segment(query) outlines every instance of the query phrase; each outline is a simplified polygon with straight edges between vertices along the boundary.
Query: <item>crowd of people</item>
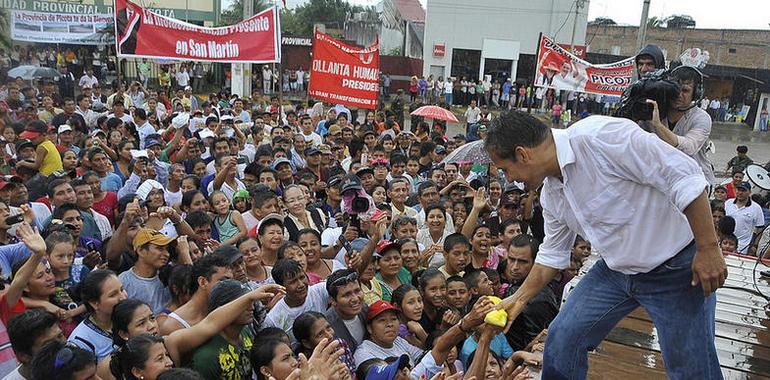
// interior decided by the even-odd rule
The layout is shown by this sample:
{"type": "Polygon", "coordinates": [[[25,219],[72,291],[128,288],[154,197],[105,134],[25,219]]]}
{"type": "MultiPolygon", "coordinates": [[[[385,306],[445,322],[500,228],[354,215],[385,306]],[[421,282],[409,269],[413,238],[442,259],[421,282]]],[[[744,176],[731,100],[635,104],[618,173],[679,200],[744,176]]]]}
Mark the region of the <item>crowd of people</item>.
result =
{"type": "MultiPolygon", "coordinates": [[[[468,132],[447,137],[446,125],[413,118],[408,129],[404,123],[405,93],[399,90],[387,108],[361,114],[338,104],[282,104],[275,94],[276,74],[266,65],[264,90],[244,96],[223,91],[199,98],[193,90],[197,68],[183,66],[155,87],[142,67],[137,81],[104,84],[94,66],[84,66],[82,76],[32,84],[10,77],[0,91],[0,172],[0,267],[6,290],[0,299],[0,375],[7,379],[297,379],[313,374],[320,379],[395,379],[530,378],[524,365],[539,367],[547,331],[574,279],[592,252],[592,243],[581,236],[569,239],[570,260],[505,328],[484,320],[500,299],[515,294],[530,274],[547,231],[539,190],[507,179],[494,164],[444,159],[467,142],[485,138],[495,118],[489,108],[552,108],[562,104],[552,91],[493,81],[411,79],[409,100],[467,105],[468,132]]],[[[695,159],[712,185],[713,168],[703,152],[712,120],[697,107],[664,111],[650,128],[663,140],[695,159]]],[[[747,251],[759,219],[744,220],[751,185],[736,176],[729,186],[716,189],[712,209],[724,250],[747,251]]],[[[284,72],[286,91],[303,91],[307,75],[301,70],[284,72]]],[[[581,95],[567,99],[567,108],[585,111],[600,104],[581,95]]],[[[731,167],[741,174],[746,165],[740,154],[731,167]]],[[[390,99],[390,77],[383,76],[383,94],[390,99]]],[[[687,75],[678,77],[683,87],[699,84],[687,75]]]]}

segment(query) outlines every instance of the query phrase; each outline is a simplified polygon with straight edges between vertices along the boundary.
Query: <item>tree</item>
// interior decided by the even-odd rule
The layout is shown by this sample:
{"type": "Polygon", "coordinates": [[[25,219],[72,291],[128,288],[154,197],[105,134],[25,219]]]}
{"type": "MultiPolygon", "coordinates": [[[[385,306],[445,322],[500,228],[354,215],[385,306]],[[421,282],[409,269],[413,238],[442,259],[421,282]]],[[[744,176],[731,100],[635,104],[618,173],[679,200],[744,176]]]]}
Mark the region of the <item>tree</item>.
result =
{"type": "Polygon", "coordinates": [[[648,18],[647,23],[647,27],[650,28],[657,28],[662,26],[662,20],[656,16],[652,16],[654,17],[648,18]]]}
{"type": "Polygon", "coordinates": [[[612,25],[617,25],[617,23],[613,20],[609,18],[601,17],[599,17],[589,22],[588,24],[593,26],[612,25]]]}
{"type": "Polygon", "coordinates": [[[0,47],[4,47],[10,49],[12,45],[10,37],[10,30],[8,21],[9,19],[9,15],[7,9],[3,8],[0,8],[0,47]]]}
{"type": "Polygon", "coordinates": [[[294,11],[298,24],[296,33],[304,35],[312,34],[314,24],[321,23],[330,28],[343,29],[348,15],[354,12],[364,11],[364,8],[360,6],[353,6],[343,0],[311,0],[297,7],[294,11]]]}
{"type": "Polygon", "coordinates": [[[689,15],[673,15],[664,19],[667,28],[695,28],[696,24],[695,20],[689,15]]]}
{"type": "MultiPolygon", "coordinates": [[[[232,4],[225,10],[223,10],[220,19],[219,26],[223,26],[235,24],[243,20],[243,0],[234,0],[232,4]]],[[[249,0],[253,2],[253,13],[255,14],[271,7],[267,0],[249,0]]]]}

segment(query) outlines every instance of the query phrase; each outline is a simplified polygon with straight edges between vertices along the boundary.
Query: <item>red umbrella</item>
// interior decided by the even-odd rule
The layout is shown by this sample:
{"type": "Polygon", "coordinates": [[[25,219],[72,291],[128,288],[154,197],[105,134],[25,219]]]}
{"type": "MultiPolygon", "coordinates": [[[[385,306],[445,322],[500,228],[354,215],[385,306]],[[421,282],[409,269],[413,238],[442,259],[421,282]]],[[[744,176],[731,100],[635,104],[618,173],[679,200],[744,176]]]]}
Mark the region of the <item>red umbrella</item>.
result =
{"type": "Polygon", "coordinates": [[[433,105],[427,105],[419,108],[412,112],[411,115],[416,116],[420,116],[428,118],[449,121],[455,122],[459,122],[459,121],[452,112],[441,107],[433,105]]]}

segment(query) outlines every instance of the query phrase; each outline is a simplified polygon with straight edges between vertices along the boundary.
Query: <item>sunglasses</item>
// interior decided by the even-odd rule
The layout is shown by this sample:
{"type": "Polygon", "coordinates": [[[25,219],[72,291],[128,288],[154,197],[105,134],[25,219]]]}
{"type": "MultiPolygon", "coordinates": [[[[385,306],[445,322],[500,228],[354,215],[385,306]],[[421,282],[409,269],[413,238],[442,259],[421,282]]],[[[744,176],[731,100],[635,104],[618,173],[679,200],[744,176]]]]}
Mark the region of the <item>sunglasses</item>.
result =
{"type": "Polygon", "coordinates": [[[338,286],[342,286],[352,282],[358,281],[358,275],[355,271],[346,276],[337,279],[332,282],[331,285],[336,287],[338,286]]]}

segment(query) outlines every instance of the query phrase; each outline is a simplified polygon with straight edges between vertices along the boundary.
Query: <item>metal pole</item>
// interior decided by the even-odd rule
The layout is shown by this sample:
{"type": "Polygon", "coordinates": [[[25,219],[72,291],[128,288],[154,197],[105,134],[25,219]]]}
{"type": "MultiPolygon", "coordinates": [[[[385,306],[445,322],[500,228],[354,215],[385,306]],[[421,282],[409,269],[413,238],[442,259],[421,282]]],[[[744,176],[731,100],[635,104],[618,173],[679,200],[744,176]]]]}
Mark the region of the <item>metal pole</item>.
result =
{"type": "Polygon", "coordinates": [[[643,0],[643,8],[642,13],[637,40],[637,47],[636,51],[640,51],[643,47],[645,43],[647,30],[648,16],[650,4],[650,0],[643,0]]]}
{"type": "Polygon", "coordinates": [[[585,0],[575,0],[575,17],[573,21],[572,35],[571,38],[570,46],[570,50],[573,54],[575,53],[574,44],[576,33],[577,24],[579,13],[579,9],[585,5],[585,0]]]}

